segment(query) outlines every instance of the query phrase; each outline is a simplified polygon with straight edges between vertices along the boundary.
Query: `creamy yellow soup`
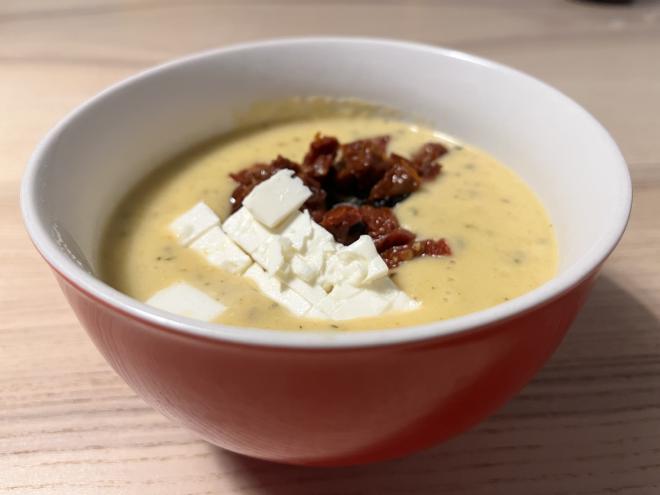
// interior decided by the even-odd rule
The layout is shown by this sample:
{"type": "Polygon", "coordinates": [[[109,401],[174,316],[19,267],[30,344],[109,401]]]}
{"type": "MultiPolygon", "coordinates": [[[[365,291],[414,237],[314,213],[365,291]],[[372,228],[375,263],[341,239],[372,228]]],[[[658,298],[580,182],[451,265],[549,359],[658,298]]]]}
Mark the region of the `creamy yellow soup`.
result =
{"type": "Polygon", "coordinates": [[[143,302],[157,291],[179,281],[185,281],[220,301],[228,308],[216,321],[234,326],[298,330],[326,329],[355,330],[406,326],[451,318],[493,306],[529,291],[551,278],[557,270],[557,249],[552,224],[540,201],[526,184],[510,170],[484,152],[450,140],[432,129],[383,117],[367,116],[336,116],[302,119],[232,134],[179,156],[147,177],[122,201],[110,221],[101,249],[101,276],[113,287],[143,302]],[[453,252],[452,256],[435,258],[427,257],[405,262],[392,272],[392,277],[401,289],[422,303],[418,310],[339,322],[298,318],[263,295],[250,280],[209,265],[203,257],[190,249],[179,245],[168,229],[169,223],[200,201],[204,201],[224,220],[230,213],[229,198],[236,185],[227,175],[258,162],[268,162],[280,154],[300,163],[316,131],[337,137],[341,142],[387,134],[391,136],[389,150],[407,157],[428,141],[443,141],[451,150],[440,160],[443,166],[441,174],[394,208],[402,225],[422,238],[446,238],[453,252]]]}

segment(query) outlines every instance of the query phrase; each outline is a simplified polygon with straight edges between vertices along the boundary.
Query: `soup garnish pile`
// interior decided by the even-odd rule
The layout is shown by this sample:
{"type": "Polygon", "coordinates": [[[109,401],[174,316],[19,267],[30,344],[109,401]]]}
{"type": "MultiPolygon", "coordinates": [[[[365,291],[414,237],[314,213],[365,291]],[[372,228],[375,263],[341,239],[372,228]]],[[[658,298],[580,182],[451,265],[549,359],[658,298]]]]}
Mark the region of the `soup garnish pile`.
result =
{"type": "Polygon", "coordinates": [[[280,155],[267,165],[259,163],[230,175],[238,184],[231,197],[232,212],[238,210],[243,205],[243,200],[255,186],[282,169],[292,170],[313,193],[300,208],[308,210],[313,219],[331,233],[337,242],[348,245],[356,241],[361,235],[368,234],[373,240],[377,250],[390,268],[415,257],[427,255],[432,256],[451,255],[451,250],[444,239],[415,240],[416,236],[413,232],[401,227],[391,207],[403,200],[420,188],[422,181],[434,180],[442,170],[438,159],[448,151],[440,142],[427,142],[408,159],[396,153],[386,153],[390,136],[380,136],[358,140],[341,145],[337,138],[317,133],[300,165],[280,155]]]}

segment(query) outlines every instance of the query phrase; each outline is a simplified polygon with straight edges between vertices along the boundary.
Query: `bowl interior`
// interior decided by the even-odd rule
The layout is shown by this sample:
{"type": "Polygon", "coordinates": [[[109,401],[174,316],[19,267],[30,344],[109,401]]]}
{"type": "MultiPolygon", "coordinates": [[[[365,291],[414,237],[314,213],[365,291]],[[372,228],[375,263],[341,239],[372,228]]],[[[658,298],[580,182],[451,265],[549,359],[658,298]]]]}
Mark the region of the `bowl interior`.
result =
{"type": "Polygon", "coordinates": [[[392,107],[421,118],[439,130],[486,150],[521,175],[540,197],[552,217],[560,245],[560,277],[573,269],[572,278],[586,275],[588,264],[592,269],[612,249],[624,227],[630,204],[630,182],[621,154],[605,130],[578,105],[546,85],[517,71],[459,53],[413,44],[361,39],[319,39],[268,42],[210,52],[158,67],[110,89],[76,111],[51,133],[36,153],[25,177],[23,199],[26,221],[42,253],[47,242],[58,244],[65,254],[92,273],[97,262],[97,249],[106,220],[116,203],[132,185],[167,158],[197,142],[233,128],[235,113],[244,111],[256,102],[298,96],[322,96],[360,99],[392,107]]]}

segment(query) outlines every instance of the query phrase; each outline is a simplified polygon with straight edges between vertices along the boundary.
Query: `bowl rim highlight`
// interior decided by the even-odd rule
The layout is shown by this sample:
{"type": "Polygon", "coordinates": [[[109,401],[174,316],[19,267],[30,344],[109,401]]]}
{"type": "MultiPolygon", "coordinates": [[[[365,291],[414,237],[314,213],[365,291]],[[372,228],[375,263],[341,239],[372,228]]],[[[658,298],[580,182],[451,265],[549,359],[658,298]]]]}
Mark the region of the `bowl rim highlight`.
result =
{"type": "Polygon", "coordinates": [[[237,44],[181,57],[140,72],[105,89],[70,112],[40,142],[29,161],[22,178],[20,203],[25,224],[34,245],[49,265],[71,284],[98,302],[131,318],[139,320],[155,331],[168,331],[182,336],[195,337],[242,345],[284,348],[325,349],[338,349],[401,345],[456,335],[486,328],[525,313],[558,297],[570,290],[596,270],[615,248],[625,229],[630,213],[632,201],[632,187],[629,172],[624,159],[612,138],[599,122],[577,103],[549,85],[525,73],[490,60],[449,49],[413,42],[376,38],[354,37],[305,37],[301,38],[282,38],[237,44]],[[581,113],[602,131],[603,141],[598,145],[608,147],[618,165],[622,191],[621,201],[607,229],[580,258],[547,282],[527,293],[487,309],[457,317],[425,324],[384,329],[344,332],[326,331],[273,330],[208,323],[174,315],[151,307],[116,290],[86,271],[63,252],[53,239],[49,227],[39,216],[36,185],[41,167],[46,163],[53,144],[70,123],[89,110],[99,101],[124,87],[142,79],[151,77],[174,66],[245,50],[304,44],[348,44],[353,43],[378,45],[385,49],[392,47],[401,47],[458,59],[529,80],[560,96],[565,103],[581,113]]]}

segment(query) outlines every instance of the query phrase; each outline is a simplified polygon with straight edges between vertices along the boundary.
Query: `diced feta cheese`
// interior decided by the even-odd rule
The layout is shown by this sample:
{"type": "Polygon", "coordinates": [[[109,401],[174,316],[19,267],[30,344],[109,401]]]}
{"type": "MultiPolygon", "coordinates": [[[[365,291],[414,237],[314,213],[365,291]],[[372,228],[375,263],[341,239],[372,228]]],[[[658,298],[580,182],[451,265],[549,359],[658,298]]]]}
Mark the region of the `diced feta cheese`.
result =
{"type": "Polygon", "coordinates": [[[251,258],[238,247],[222,230],[218,225],[210,229],[191,244],[190,247],[204,257],[210,264],[230,272],[241,274],[252,262],[251,258]]]}
{"type": "Polygon", "coordinates": [[[400,311],[402,312],[415,310],[422,306],[420,302],[412,298],[402,291],[400,291],[395,297],[391,304],[391,310],[396,311],[400,311]]]}
{"type": "Polygon", "coordinates": [[[182,316],[205,321],[210,321],[218,317],[227,308],[222,304],[198,289],[184,282],[179,282],[157,292],[150,297],[145,303],[154,307],[182,316]]]}
{"type": "Polygon", "coordinates": [[[304,250],[306,242],[312,235],[313,231],[313,221],[306,209],[303,213],[295,213],[289,217],[286,221],[278,230],[279,235],[284,239],[288,240],[295,251],[299,252],[304,250]]]}
{"type": "Polygon", "coordinates": [[[331,256],[327,259],[325,268],[322,279],[324,285],[328,284],[332,286],[345,285],[357,286],[364,282],[368,272],[368,266],[367,262],[360,258],[348,258],[340,256],[341,251],[336,254],[331,256]]]}
{"type": "Polygon", "coordinates": [[[198,202],[195,206],[173,221],[169,226],[170,230],[173,232],[180,244],[187,246],[198,237],[211,228],[219,224],[220,220],[216,214],[203,202],[198,202]]]}
{"type": "Polygon", "coordinates": [[[382,294],[387,294],[393,296],[400,291],[399,287],[396,284],[390,277],[386,277],[381,279],[375,280],[369,283],[370,284],[365,284],[362,288],[366,290],[370,290],[378,292],[382,294]]]}
{"type": "Polygon", "coordinates": [[[306,282],[312,282],[316,279],[319,274],[319,270],[315,269],[315,267],[307,262],[303,257],[299,255],[295,255],[291,260],[290,266],[292,274],[302,280],[306,282]]]}
{"type": "Polygon", "coordinates": [[[266,226],[272,228],[276,226],[289,215],[300,207],[312,194],[311,190],[305,186],[301,179],[294,176],[294,172],[288,169],[284,169],[279,171],[267,180],[257,185],[245,198],[243,203],[260,222],[266,226]]]}
{"type": "Polygon", "coordinates": [[[368,235],[362,235],[356,241],[342,249],[339,253],[340,257],[347,260],[357,257],[365,260],[367,267],[367,273],[363,281],[364,283],[387,276],[389,271],[387,265],[378,253],[372,238],[368,235]]]}
{"type": "Polygon", "coordinates": [[[387,277],[373,281],[363,288],[377,292],[391,301],[390,310],[397,311],[409,311],[417,309],[421,306],[420,302],[412,298],[399,288],[391,278],[387,277]]]}
{"type": "Polygon", "coordinates": [[[332,234],[316,222],[312,221],[312,241],[317,245],[335,245],[336,243],[332,234]]]}
{"type": "Polygon", "coordinates": [[[371,237],[363,234],[357,241],[346,247],[338,247],[336,253],[327,259],[325,271],[322,278],[324,285],[352,285],[359,286],[367,284],[373,281],[387,276],[388,272],[387,266],[378,253],[371,237]]]}
{"type": "Polygon", "coordinates": [[[324,269],[327,259],[330,254],[321,248],[317,249],[311,249],[306,253],[302,256],[302,258],[309,268],[313,271],[317,279],[324,269]]]}
{"type": "Polygon", "coordinates": [[[311,304],[296,292],[289,288],[284,286],[281,281],[266,272],[257,264],[253,264],[245,273],[244,275],[254,281],[257,286],[267,297],[281,305],[298,316],[302,316],[310,310],[311,304]]]}
{"type": "MultiPolygon", "coordinates": [[[[308,196],[309,191],[292,172],[285,170],[256,187],[244,202],[245,206],[226,219],[222,227],[218,226],[219,219],[204,203],[200,203],[171,224],[171,228],[181,243],[186,244],[206,258],[209,263],[234,273],[242,273],[255,282],[262,293],[296,315],[317,318],[343,320],[381,315],[388,310],[406,311],[418,308],[419,303],[402,292],[388,276],[387,266],[378,254],[370,236],[362,236],[350,246],[344,247],[335,242],[332,234],[311,219],[307,211],[300,213],[296,211],[308,196]]],[[[211,310],[222,312],[225,307],[192,287],[184,284],[157,293],[150,300],[170,311],[202,319],[211,318],[211,310]],[[197,301],[193,308],[189,301],[197,301]]]]}
{"type": "Polygon", "coordinates": [[[225,233],[244,250],[249,254],[254,253],[259,246],[267,242],[272,236],[271,232],[260,224],[252,215],[249,210],[243,207],[227,218],[222,226],[225,233]]]}
{"type": "Polygon", "coordinates": [[[388,276],[374,281],[362,287],[357,287],[350,285],[336,285],[328,296],[316,304],[317,309],[326,314],[333,320],[342,320],[378,316],[390,311],[408,311],[416,309],[420,306],[419,302],[411,298],[401,291],[388,276]]]}
{"type": "Polygon", "coordinates": [[[308,312],[304,315],[307,318],[326,320],[330,319],[328,316],[317,307],[316,306],[312,306],[308,312]]]}
{"type": "Polygon", "coordinates": [[[272,274],[275,274],[283,268],[286,260],[287,243],[283,242],[278,236],[271,236],[267,240],[260,245],[251,253],[254,260],[258,263],[267,271],[272,274]]]}
{"type": "Polygon", "coordinates": [[[297,278],[293,277],[285,282],[289,287],[300,295],[313,305],[317,304],[326,298],[327,294],[321,286],[309,284],[297,278]]]}
{"type": "Polygon", "coordinates": [[[347,320],[356,318],[371,317],[380,315],[386,312],[391,303],[391,299],[385,295],[381,294],[377,291],[346,285],[336,285],[324,300],[317,304],[318,309],[335,320],[347,320]]]}
{"type": "Polygon", "coordinates": [[[276,273],[286,267],[286,263],[292,254],[291,242],[274,233],[259,223],[244,206],[224,221],[223,228],[227,235],[249,254],[258,263],[270,273],[276,273]]]}
{"type": "Polygon", "coordinates": [[[312,221],[312,235],[307,241],[304,252],[299,254],[300,260],[305,264],[299,263],[297,268],[307,270],[309,270],[308,275],[309,279],[304,279],[309,282],[321,277],[326,267],[326,261],[337,251],[337,246],[331,234],[315,222],[312,221]]]}

